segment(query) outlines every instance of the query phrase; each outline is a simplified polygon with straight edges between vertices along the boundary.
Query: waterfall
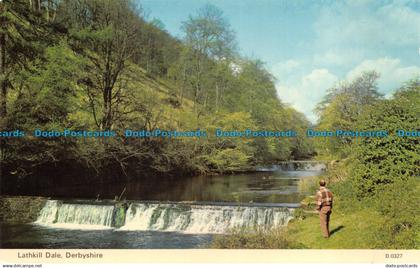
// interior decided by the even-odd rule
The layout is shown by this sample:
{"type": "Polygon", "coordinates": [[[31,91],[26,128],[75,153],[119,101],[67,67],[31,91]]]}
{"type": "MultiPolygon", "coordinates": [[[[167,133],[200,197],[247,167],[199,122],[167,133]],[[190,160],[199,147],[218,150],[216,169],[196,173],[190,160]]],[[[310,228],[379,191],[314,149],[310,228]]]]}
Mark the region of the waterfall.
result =
{"type": "Polygon", "coordinates": [[[326,165],[324,162],[312,161],[289,161],[287,162],[283,162],[276,165],[274,165],[267,167],[261,167],[257,168],[257,171],[265,172],[272,171],[270,172],[281,171],[325,171],[326,169],[326,165]]]}
{"type": "Polygon", "coordinates": [[[146,204],[139,203],[135,204],[131,204],[127,212],[125,225],[119,229],[124,230],[161,231],[174,231],[188,233],[224,233],[233,228],[270,228],[287,224],[291,217],[291,210],[287,208],[275,207],[247,207],[243,206],[199,205],[169,204],[146,204]]]}
{"type": "Polygon", "coordinates": [[[58,228],[92,229],[98,229],[111,228],[114,206],[110,205],[73,204],[69,204],[60,202],[59,201],[49,200],[41,211],[36,223],[41,225],[58,228]]]}
{"type": "Polygon", "coordinates": [[[177,203],[131,203],[126,212],[124,221],[120,228],[114,228],[113,223],[113,219],[117,215],[114,205],[69,203],[64,203],[60,201],[48,200],[41,211],[37,220],[35,223],[43,226],[55,228],[94,229],[101,229],[112,228],[123,231],[159,231],[193,233],[224,233],[233,228],[243,228],[247,229],[258,228],[269,228],[286,225],[291,218],[292,209],[284,207],[273,207],[237,205],[226,205],[214,204],[210,205],[177,203]]]}

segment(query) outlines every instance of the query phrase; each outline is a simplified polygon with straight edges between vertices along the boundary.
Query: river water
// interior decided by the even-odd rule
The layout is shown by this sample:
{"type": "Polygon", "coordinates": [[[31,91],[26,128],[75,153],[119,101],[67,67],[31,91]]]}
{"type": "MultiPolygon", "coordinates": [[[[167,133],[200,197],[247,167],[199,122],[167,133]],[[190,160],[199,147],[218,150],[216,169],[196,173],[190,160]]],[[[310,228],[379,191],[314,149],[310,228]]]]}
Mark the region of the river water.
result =
{"type": "Polygon", "coordinates": [[[209,246],[215,234],[222,234],[234,229],[271,228],[275,226],[285,226],[292,217],[293,210],[307,193],[301,191],[298,182],[312,176],[322,175],[325,165],[312,162],[300,163],[287,163],[271,167],[261,168],[253,173],[175,179],[165,178],[145,180],[134,183],[106,184],[95,187],[74,186],[71,190],[49,191],[54,194],[41,211],[36,222],[29,224],[1,224],[0,248],[205,248],[209,246]],[[122,223],[118,223],[120,209],[115,206],[112,197],[121,194],[126,200],[126,213],[122,223]],[[69,191],[78,195],[68,196],[69,191]]]}

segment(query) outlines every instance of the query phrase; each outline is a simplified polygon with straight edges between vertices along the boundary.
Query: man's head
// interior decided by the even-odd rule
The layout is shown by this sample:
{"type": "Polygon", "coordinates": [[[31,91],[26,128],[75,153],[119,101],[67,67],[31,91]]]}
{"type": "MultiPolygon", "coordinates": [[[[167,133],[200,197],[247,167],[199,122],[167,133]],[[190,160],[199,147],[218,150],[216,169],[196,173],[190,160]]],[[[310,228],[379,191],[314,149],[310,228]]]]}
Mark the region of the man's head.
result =
{"type": "Polygon", "coordinates": [[[323,179],[322,178],[319,182],[319,184],[321,187],[325,187],[326,185],[326,181],[323,179]]]}

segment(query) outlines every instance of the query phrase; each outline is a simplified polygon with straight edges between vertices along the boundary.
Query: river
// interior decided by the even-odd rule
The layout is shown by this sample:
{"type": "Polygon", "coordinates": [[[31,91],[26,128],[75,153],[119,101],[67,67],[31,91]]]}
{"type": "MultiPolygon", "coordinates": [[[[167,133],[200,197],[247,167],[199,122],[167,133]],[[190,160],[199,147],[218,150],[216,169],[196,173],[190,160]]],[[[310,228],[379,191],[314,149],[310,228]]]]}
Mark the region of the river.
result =
{"type": "Polygon", "coordinates": [[[325,165],[314,162],[294,162],[269,167],[259,168],[256,172],[231,175],[207,176],[180,179],[166,178],[152,179],[126,183],[105,183],[96,187],[87,187],[79,185],[64,189],[46,190],[34,189],[38,195],[48,195],[52,198],[47,201],[34,224],[1,224],[1,248],[205,248],[209,246],[215,234],[223,234],[234,228],[271,228],[275,226],[285,226],[292,217],[293,210],[307,193],[300,191],[299,181],[312,176],[322,175],[325,165]],[[125,209],[118,208],[112,200],[116,196],[122,195],[126,205],[125,209]],[[121,210],[125,211],[123,221],[118,223],[121,210]]]}

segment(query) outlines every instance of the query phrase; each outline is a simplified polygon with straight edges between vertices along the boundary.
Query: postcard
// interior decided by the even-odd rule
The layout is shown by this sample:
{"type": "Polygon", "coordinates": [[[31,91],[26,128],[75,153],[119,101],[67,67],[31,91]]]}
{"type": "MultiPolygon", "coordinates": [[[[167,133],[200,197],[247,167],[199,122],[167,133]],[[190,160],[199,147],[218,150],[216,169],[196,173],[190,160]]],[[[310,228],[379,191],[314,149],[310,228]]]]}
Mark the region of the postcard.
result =
{"type": "Polygon", "coordinates": [[[359,265],[382,267],[418,267],[420,257],[420,2],[416,0],[232,0],[0,0],[0,263],[2,267],[113,266],[205,264],[235,266],[301,265],[308,267],[359,265]]]}

